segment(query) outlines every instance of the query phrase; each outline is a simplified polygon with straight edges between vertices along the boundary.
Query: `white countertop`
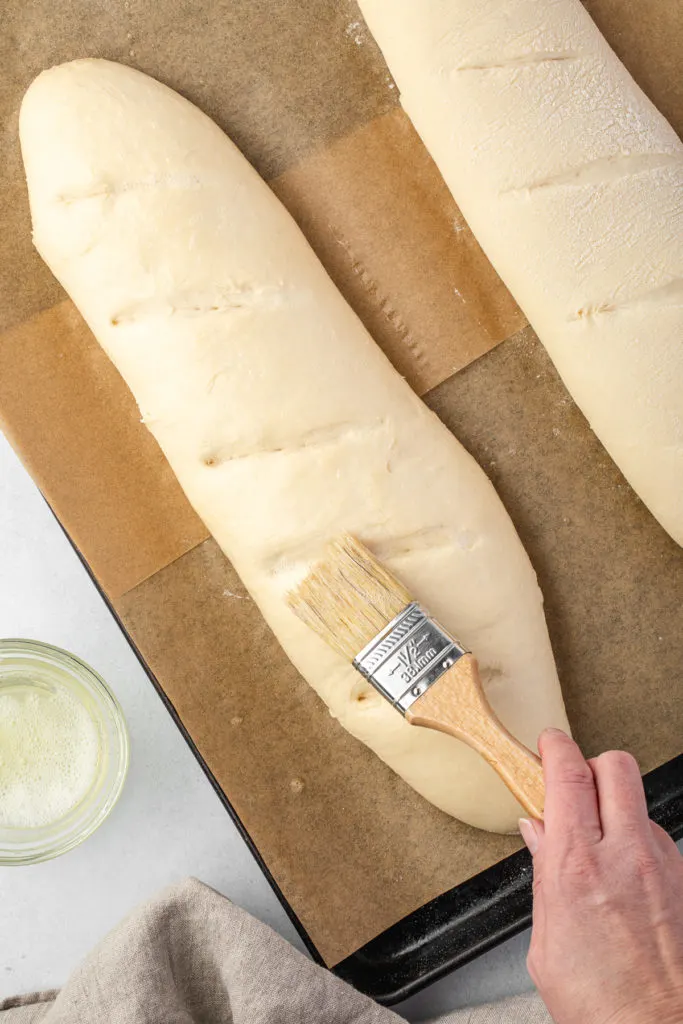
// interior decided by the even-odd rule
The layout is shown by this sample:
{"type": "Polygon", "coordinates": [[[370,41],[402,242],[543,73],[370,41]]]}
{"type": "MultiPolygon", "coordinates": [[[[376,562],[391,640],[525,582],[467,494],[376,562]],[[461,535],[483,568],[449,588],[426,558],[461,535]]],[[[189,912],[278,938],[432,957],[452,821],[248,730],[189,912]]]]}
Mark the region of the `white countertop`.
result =
{"type": "MultiPolygon", "coordinates": [[[[168,884],[192,875],[214,887],[302,948],[297,935],[279,903],[42,498],[4,438],[0,435],[0,636],[38,639],[69,649],[92,665],[110,685],[122,704],[131,735],[132,755],[130,772],[123,795],[108,821],[86,843],[59,859],[34,867],[0,868],[0,997],[60,986],[87,951],[136,904],[168,884]]],[[[528,936],[523,934],[395,1008],[412,1020],[421,1020],[463,1005],[471,1005],[531,987],[524,965],[528,936]]]]}

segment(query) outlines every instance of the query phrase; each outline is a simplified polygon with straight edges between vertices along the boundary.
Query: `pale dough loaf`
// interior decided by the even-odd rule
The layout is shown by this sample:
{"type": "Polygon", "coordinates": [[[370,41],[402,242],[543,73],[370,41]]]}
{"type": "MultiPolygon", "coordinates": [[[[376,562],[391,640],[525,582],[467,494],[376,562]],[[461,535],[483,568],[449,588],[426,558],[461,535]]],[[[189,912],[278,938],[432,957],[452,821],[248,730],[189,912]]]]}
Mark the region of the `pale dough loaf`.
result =
{"type": "Polygon", "coordinates": [[[479,242],[538,333],[577,404],[634,489],[669,533],[683,544],[683,143],[638,87],[608,45],[578,0],[359,0],[361,8],[400,89],[402,104],[426,145],[479,242]]]}
{"type": "Polygon", "coordinates": [[[347,730],[367,745],[429,801],[453,815],[482,828],[504,831],[514,828],[520,809],[484,761],[456,740],[411,726],[287,609],[283,595],[307,570],[327,540],[344,529],[356,534],[396,571],[424,604],[478,654],[491,702],[514,733],[533,747],[542,726],[567,724],[534,572],[501,502],[481,469],[396,373],[336,289],[288,213],[219,128],[183,98],[139,72],[106,61],[86,60],[60,66],[40,75],[27,92],[21,111],[20,130],[37,248],[69,293],[130,387],[149,426],[193,505],[235,566],[290,658],[347,730]]]}

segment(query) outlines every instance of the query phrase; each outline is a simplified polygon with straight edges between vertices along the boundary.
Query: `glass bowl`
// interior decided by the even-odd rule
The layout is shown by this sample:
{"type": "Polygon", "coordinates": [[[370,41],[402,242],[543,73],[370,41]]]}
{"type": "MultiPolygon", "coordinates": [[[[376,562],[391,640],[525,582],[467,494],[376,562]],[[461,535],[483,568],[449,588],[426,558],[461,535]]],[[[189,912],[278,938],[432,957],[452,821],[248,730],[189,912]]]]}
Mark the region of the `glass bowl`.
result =
{"type": "MultiPolygon", "coordinates": [[[[0,696],[33,700],[35,707],[41,699],[57,697],[80,716],[82,711],[74,706],[74,700],[88,714],[89,742],[93,741],[92,725],[97,744],[90,781],[85,783],[75,803],[52,820],[33,826],[11,822],[0,806],[0,866],[33,864],[59,856],[76,846],[93,833],[111,812],[122,790],[129,764],[129,741],[123,713],[115,697],[97,673],[77,657],[59,648],[34,640],[0,639],[0,696]]],[[[2,784],[2,750],[0,746],[0,788],[2,784]]]]}

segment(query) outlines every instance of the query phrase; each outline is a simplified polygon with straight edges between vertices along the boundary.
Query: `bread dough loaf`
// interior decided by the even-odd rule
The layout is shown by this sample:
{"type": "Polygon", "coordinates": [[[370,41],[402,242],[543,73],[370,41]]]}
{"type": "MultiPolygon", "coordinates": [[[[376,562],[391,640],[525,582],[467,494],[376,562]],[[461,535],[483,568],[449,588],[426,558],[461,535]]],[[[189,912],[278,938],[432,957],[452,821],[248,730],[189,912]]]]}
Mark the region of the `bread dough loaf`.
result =
{"type": "Polygon", "coordinates": [[[642,93],[599,32],[579,0],[360,0],[360,5],[401,91],[401,100],[482,247],[535,328],[579,407],[632,486],[669,533],[683,544],[683,145],[669,125],[642,93]]]}
{"type": "Polygon", "coordinates": [[[288,655],[344,728],[366,744],[423,796],[449,813],[485,829],[514,829],[520,808],[484,761],[456,740],[408,725],[350,666],[296,619],[283,596],[304,575],[330,538],[347,529],[358,536],[404,580],[416,597],[478,654],[491,703],[514,733],[532,746],[544,725],[567,726],[536,578],[510,520],[486,475],[390,365],[334,286],[286,210],[219,128],[186,100],[137,71],[105,61],[85,60],[59,66],[39,76],[25,95],[19,123],[37,248],[72,298],[137,398],[144,421],[160,444],[190,501],[233,563],[288,655]]]}

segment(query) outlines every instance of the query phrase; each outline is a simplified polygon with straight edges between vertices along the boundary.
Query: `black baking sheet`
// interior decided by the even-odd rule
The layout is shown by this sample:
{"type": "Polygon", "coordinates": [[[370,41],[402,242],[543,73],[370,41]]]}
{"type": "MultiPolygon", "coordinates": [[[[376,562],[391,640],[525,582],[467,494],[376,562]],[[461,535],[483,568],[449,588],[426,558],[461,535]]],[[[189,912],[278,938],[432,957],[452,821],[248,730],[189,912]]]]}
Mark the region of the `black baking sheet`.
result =
{"type": "MultiPolygon", "coordinates": [[[[522,931],[531,924],[531,859],[526,850],[522,850],[438,897],[386,930],[336,966],[332,972],[383,1005],[392,1005],[405,999],[522,931]]],[[[133,641],[87,563],[59,519],[55,516],[63,531],[137,657],[164,704],[230,816],[313,959],[323,966],[323,960],[306,930],[279,887],[232,804],[216,780],[166,694],[133,641]]],[[[650,816],[677,840],[683,837],[683,758],[682,754],[644,776],[650,816]]]]}

